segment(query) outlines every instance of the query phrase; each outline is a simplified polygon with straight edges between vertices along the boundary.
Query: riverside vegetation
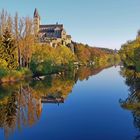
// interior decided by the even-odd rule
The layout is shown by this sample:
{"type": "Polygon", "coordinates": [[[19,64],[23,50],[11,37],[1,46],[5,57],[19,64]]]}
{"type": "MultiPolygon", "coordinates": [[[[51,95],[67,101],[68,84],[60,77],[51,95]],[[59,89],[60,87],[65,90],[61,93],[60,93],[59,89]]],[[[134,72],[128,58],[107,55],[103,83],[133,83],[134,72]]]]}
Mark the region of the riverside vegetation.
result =
{"type": "Polygon", "coordinates": [[[132,41],[127,41],[127,43],[123,44],[119,52],[119,53],[121,57],[122,62],[123,62],[125,67],[136,70],[138,72],[140,72],[140,32],[139,30],[136,38],[136,39],[132,41]]]}
{"type": "MultiPolygon", "coordinates": [[[[129,93],[127,98],[125,99],[120,99],[120,104],[122,108],[129,110],[132,112],[134,120],[134,126],[139,129],[140,129],[140,110],[139,112],[140,104],[140,32],[139,30],[135,40],[131,41],[127,41],[127,43],[123,44],[119,52],[121,59],[121,60],[123,63],[124,67],[121,68],[120,74],[125,78],[125,82],[126,84],[129,88],[129,93]]],[[[137,139],[139,138],[139,134],[136,138],[137,139]]]]}
{"type": "Polygon", "coordinates": [[[21,80],[27,77],[30,77],[34,75],[45,75],[55,73],[66,70],[70,70],[74,68],[74,66],[75,62],[78,66],[81,65],[90,65],[95,64],[93,65],[99,66],[104,65],[105,67],[114,63],[114,60],[119,60],[119,58],[118,54],[114,54],[114,50],[96,48],[81,44],[73,42],[74,48],[74,53],[66,46],[59,44],[54,48],[47,44],[41,44],[36,41],[36,36],[35,38],[34,31],[33,22],[31,18],[27,17],[23,18],[19,18],[17,12],[14,17],[10,16],[6,11],[2,10],[0,14],[0,82],[16,81],[21,80]]]}

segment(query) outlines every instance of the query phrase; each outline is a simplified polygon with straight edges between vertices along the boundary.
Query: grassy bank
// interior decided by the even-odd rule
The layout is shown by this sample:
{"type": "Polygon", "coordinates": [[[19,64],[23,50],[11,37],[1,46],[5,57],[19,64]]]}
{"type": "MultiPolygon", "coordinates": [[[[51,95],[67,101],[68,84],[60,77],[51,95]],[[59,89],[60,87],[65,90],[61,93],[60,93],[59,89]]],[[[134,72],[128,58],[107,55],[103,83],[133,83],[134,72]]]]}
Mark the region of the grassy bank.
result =
{"type": "Polygon", "coordinates": [[[25,68],[21,68],[23,69],[15,70],[10,70],[4,69],[0,69],[0,83],[13,82],[15,82],[23,80],[27,78],[32,77],[32,73],[29,69],[25,68]]]}

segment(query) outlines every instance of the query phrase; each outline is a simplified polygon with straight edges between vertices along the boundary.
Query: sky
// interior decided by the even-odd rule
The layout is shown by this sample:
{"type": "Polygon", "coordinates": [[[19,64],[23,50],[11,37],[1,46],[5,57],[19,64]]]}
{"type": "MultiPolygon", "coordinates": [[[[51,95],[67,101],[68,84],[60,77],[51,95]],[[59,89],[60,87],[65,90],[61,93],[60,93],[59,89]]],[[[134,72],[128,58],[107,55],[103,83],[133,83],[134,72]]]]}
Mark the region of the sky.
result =
{"type": "Polygon", "coordinates": [[[33,13],[35,8],[37,8],[41,17],[41,24],[53,24],[57,22],[63,24],[68,34],[72,36],[73,41],[91,45],[92,46],[110,48],[115,49],[119,49],[123,43],[127,42],[126,41],[135,39],[137,32],[140,28],[140,0],[0,0],[0,10],[4,9],[8,11],[13,16],[17,11],[20,16],[28,16],[33,17],[33,13]]]}

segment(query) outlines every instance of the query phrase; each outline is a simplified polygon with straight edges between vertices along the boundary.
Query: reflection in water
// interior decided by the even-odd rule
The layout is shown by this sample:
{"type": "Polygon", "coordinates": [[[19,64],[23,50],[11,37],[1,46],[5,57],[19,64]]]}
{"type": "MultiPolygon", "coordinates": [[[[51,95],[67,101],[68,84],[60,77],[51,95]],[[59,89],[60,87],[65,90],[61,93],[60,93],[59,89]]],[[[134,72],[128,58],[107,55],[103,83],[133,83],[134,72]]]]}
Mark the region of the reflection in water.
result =
{"type": "Polygon", "coordinates": [[[39,78],[43,80],[35,80],[28,82],[24,82],[13,84],[0,86],[0,127],[4,129],[4,133],[7,138],[15,131],[15,129],[21,130],[25,126],[31,126],[36,123],[39,119],[41,115],[42,111],[42,103],[53,103],[57,104],[64,103],[64,102],[68,95],[72,91],[73,87],[78,80],[81,80],[88,79],[89,76],[95,75],[97,74],[105,68],[100,68],[82,67],[81,69],[75,70],[71,72],[64,72],[58,75],[53,75],[39,78]]]}
{"type": "Polygon", "coordinates": [[[39,118],[41,114],[42,107],[41,106],[41,99],[32,91],[32,87],[31,89],[28,84],[22,83],[20,84],[12,85],[7,87],[7,86],[0,88],[4,88],[8,89],[6,91],[8,94],[8,96],[3,96],[5,97],[1,98],[0,107],[0,127],[4,128],[4,132],[6,137],[11,133],[12,133],[17,126],[18,129],[22,129],[22,126],[32,126],[39,118]]]}
{"type": "MultiPolygon", "coordinates": [[[[126,79],[125,81],[126,83],[129,87],[129,94],[127,98],[128,99],[122,100],[120,100],[120,102],[121,106],[125,109],[131,110],[132,114],[133,114],[134,122],[134,126],[140,130],[140,73],[137,72],[133,70],[125,69],[127,68],[122,68],[121,71],[121,75],[126,79]]],[[[140,136],[140,135],[136,137],[136,140],[138,140],[138,139],[140,140],[140,136]]]]}

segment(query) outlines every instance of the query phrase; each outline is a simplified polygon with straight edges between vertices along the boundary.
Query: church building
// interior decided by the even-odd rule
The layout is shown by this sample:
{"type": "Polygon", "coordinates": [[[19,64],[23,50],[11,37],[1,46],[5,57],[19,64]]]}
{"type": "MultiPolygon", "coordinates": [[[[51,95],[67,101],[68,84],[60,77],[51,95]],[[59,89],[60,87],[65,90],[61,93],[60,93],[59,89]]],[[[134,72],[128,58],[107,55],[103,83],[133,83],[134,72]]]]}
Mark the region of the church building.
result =
{"type": "Polygon", "coordinates": [[[70,45],[71,43],[71,37],[69,34],[68,36],[64,28],[63,24],[57,24],[59,23],[53,24],[49,24],[41,25],[41,19],[37,9],[35,9],[33,17],[34,19],[34,31],[36,36],[37,36],[40,43],[48,43],[53,46],[54,46],[59,43],[59,44],[66,45],[70,45]]]}

